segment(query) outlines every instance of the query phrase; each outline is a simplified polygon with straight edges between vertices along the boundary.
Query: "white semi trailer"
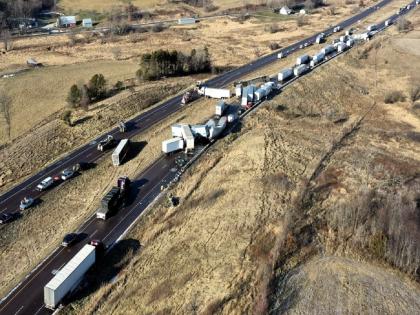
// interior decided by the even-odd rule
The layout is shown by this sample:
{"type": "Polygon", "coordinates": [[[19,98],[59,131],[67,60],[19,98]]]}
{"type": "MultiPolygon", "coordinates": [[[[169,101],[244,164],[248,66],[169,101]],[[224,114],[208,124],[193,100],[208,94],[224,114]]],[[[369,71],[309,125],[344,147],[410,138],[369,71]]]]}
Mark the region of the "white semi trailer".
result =
{"type": "Polygon", "coordinates": [[[46,307],[53,310],[57,307],[65,296],[73,291],[78,285],[87,271],[96,261],[96,247],[91,245],[87,244],[51,279],[44,288],[44,302],[46,307]]]}
{"type": "Polygon", "coordinates": [[[310,56],[306,54],[304,55],[303,55],[297,58],[296,63],[296,65],[300,65],[309,63],[310,61],[310,56]]]}
{"type": "Polygon", "coordinates": [[[128,139],[122,139],[112,154],[112,161],[114,166],[118,166],[122,164],[128,153],[130,148],[130,140],[128,139]]]}
{"type": "Polygon", "coordinates": [[[293,74],[293,70],[291,68],[287,68],[278,73],[278,80],[279,82],[283,82],[290,78],[293,74]]]}
{"type": "Polygon", "coordinates": [[[206,97],[221,99],[226,99],[231,97],[231,93],[229,89],[220,89],[214,88],[202,87],[198,92],[206,97]]]}
{"type": "Polygon", "coordinates": [[[180,137],[174,137],[176,138],[169,139],[162,142],[162,152],[166,153],[164,154],[169,154],[183,149],[184,147],[184,139],[180,137]]]}
{"type": "Polygon", "coordinates": [[[304,64],[300,65],[294,68],[294,74],[296,77],[301,75],[307,72],[309,69],[308,65],[304,64]]]}
{"type": "Polygon", "coordinates": [[[195,141],[194,142],[194,137],[192,133],[189,125],[182,125],[181,131],[182,133],[182,137],[184,140],[186,145],[186,149],[189,150],[194,149],[195,141]]]}

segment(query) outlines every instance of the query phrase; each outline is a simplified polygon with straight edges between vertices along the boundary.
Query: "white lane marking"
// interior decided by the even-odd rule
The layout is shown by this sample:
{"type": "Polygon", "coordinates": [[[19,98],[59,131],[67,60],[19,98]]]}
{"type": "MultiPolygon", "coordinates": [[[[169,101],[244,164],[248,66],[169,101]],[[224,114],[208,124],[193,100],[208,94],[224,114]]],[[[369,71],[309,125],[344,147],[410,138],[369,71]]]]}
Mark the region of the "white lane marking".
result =
{"type": "MultiPolygon", "coordinates": [[[[46,260],[49,258],[51,258],[50,262],[38,270],[32,278],[23,286],[16,291],[14,290],[18,288],[19,287],[15,287],[15,289],[10,292],[3,300],[5,299],[11,294],[15,292],[17,293],[6,303],[3,306],[0,310],[0,312],[3,311],[6,306],[18,296],[18,292],[19,293],[31,283],[47,266],[51,264],[56,257],[62,252],[64,248],[62,248],[56,252],[55,255],[52,255],[46,258],[46,260]]],[[[31,273],[24,278],[26,279],[33,274],[31,273]]],[[[41,266],[45,261],[43,261],[37,266],[41,266]]],[[[36,269],[35,267],[34,272],[36,269]]]]}
{"type": "MultiPolygon", "coordinates": [[[[170,102],[162,106],[158,106],[142,115],[144,116],[138,119],[144,120],[147,117],[154,114],[160,110],[167,107],[172,106],[170,102]]],[[[23,189],[19,190],[18,191],[2,201],[3,204],[5,202],[17,194],[26,189],[34,183],[40,180],[41,179],[36,179],[26,185],[23,189]]],[[[70,158],[67,162],[71,161],[83,154],[92,147],[88,145],[87,144],[87,148],[76,155],[70,158]]],[[[48,172],[50,172],[50,173],[54,171],[60,167],[60,165],[57,166],[48,172]]],[[[118,133],[119,131],[117,130],[108,134],[114,135],[118,133]]],[[[45,170],[35,175],[35,176],[40,174],[45,171],[45,170]]],[[[101,136],[97,138],[100,138],[104,136],[104,135],[101,136]]],[[[63,157],[66,158],[68,157],[63,157]]]]}
{"type": "Polygon", "coordinates": [[[90,236],[91,237],[95,235],[98,231],[99,230],[95,230],[90,236]]]}
{"type": "Polygon", "coordinates": [[[19,313],[24,307],[25,306],[21,306],[17,311],[15,314],[15,315],[19,313]]]}
{"type": "Polygon", "coordinates": [[[33,314],[36,315],[44,308],[44,305],[43,305],[37,310],[37,312],[33,314]]]}
{"type": "Polygon", "coordinates": [[[144,196],[131,210],[131,211],[126,214],[118,223],[103,239],[104,240],[109,237],[111,233],[118,227],[119,227],[122,222],[135,210],[136,210],[137,206],[153,192],[154,188],[155,188],[162,183],[160,181],[155,185],[153,186],[149,193],[144,196]]]}

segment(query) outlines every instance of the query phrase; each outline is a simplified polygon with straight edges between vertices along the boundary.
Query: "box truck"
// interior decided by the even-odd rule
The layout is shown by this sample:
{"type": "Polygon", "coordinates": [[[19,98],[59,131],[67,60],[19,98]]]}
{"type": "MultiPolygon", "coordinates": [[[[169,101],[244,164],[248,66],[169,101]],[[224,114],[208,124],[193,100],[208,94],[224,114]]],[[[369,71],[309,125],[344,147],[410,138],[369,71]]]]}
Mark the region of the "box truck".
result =
{"type": "Polygon", "coordinates": [[[87,244],[66,264],[64,266],[44,287],[44,303],[46,308],[54,310],[60,303],[64,297],[76,289],[85,274],[96,261],[96,247],[89,244],[87,244]]]}

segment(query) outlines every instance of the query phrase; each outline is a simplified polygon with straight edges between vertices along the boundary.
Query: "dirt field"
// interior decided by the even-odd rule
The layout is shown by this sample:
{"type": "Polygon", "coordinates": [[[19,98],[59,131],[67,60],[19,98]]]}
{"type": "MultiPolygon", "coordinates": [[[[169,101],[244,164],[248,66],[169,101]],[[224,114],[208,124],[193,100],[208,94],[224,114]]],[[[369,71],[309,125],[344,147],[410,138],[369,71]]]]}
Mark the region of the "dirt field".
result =
{"type": "MultiPolygon", "coordinates": [[[[411,314],[419,312],[420,285],[414,281],[419,260],[417,240],[420,234],[415,197],[419,187],[420,151],[415,133],[420,126],[420,119],[412,113],[413,103],[407,100],[390,104],[383,103],[385,93],[397,89],[406,95],[418,77],[419,56],[399,51],[396,41],[416,37],[414,32],[398,36],[393,28],[385,35],[355,49],[295,83],[248,118],[239,132],[223,139],[193,168],[171,192],[180,198],[181,204],[173,209],[163,202],[143,217],[126,239],[127,243],[138,241],[142,250],[136,251],[128,246],[110,258],[114,267],[123,266],[115,282],[108,283],[92,280],[98,287],[97,292],[70,305],[65,312],[72,314],[171,314],[188,313],[211,314],[266,314],[268,309],[276,314],[351,313],[392,313],[411,314]],[[369,191],[368,198],[363,200],[365,191],[369,191]]],[[[105,272],[100,277],[115,277],[105,272]]]]}

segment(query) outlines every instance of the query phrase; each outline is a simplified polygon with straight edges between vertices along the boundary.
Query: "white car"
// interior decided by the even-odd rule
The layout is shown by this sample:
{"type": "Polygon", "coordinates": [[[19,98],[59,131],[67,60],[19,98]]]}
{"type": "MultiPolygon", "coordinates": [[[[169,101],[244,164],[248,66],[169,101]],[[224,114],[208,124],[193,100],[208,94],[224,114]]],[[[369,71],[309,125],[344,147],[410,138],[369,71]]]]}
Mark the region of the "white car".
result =
{"type": "Polygon", "coordinates": [[[64,181],[68,179],[69,179],[74,176],[75,172],[71,169],[66,169],[62,171],[61,175],[61,179],[64,181]]]}
{"type": "Polygon", "coordinates": [[[338,32],[342,29],[341,28],[340,26],[336,26],[333,30],[334,33],[338,32]]]}
{"type": "Polygon", "coordinates": [[[48,188],[54,183],[54,181],[52,177],[48,177],[41,181],[41,183],[36,186],[36,188],[38,191],[42,191],[47,189],[48,188]]]}
{"type": "Polygon", "coordinates": [[[29,208],[33,205],[35,200],[33,198],[29,197],[25,197],[21,202],[19,207],[21,211],[22,210],[25,210],[29,208]]]}

